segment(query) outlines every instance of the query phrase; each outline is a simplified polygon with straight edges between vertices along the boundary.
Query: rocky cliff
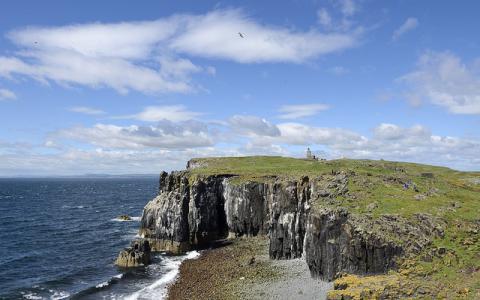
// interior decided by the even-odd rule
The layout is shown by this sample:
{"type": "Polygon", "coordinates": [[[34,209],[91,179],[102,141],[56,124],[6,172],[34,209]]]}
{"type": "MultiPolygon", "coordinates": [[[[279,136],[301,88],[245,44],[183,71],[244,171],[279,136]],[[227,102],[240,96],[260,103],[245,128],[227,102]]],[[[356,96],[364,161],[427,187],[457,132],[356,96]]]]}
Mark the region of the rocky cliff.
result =
{"type": "MultiPolygon", "coordinates": [[[[344,272],[359,274],[369,274],[382,273],[395,266],[397,257],[408,251],[415,250],[415,246],[407,243],[416,243],[420,249],[430,242],[430,238],[435,234],[433,222],[429,216],[423,215],[417,218],[429,219],[420,230],[416,225],[398,217],[385,215],[375,221],[349,213],[346,209],[334,206],[335,198],[348,194],[348,186],[349,175],[345,172],[334,172],[315,177],[303,176],[296,180],[279,176],[260,180],[239,180],[235,174],[193,175],[188,171],[161,173],[159,195],[147,204],[142,215],[140,235],[149,241],[153,250],[177,253],[190,249],[207,247],[214,241],[231,236],[254,236],[260,234],[269,235],[269,254],[272,259],[286,259],[304,257],[313,275],[330,281],[344,272]],[[399,239],[397,235],[405,233],[405,239],[399,239]]],[[[196,164],[189,162],[190,169],[196,164]]]]}

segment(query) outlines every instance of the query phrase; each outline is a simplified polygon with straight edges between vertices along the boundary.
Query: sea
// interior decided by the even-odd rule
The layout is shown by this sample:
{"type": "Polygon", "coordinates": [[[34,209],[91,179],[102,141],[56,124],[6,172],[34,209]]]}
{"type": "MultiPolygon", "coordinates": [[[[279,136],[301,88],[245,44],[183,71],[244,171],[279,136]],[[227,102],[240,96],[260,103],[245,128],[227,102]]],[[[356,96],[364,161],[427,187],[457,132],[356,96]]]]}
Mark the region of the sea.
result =
{"type": "Polygon", "coordinates": [[[155,254],[153,264],[143,267],[126,269],[115,266],[114,262],[120,250],[129,245],[132,240],[138,236],[139,221],[144,207],[158,192],[158,176],[126,178],[68,178],[28,179],[0,179],[0,299],[163,299],[166,295],[166,287],[176,278],[181,262],[186,259],[198,257],[199,253],[194,251],[181,256],[169,256],[163,253],[155,254]],[[121,215],[133,216],[131,221],[121,221],[117,218],[121,215]]]}

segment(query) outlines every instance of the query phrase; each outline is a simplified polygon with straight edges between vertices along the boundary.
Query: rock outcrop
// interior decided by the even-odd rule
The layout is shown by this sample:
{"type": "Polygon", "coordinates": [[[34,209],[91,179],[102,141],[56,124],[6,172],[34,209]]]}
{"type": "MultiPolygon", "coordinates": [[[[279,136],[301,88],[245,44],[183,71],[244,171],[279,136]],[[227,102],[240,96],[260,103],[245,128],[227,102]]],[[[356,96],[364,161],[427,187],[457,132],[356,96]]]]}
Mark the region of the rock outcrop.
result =
{"type": "Polygon", "coordinates": [[[384,239],[382,235],[377,235],[371,232],[366,232],[364,227],[344,209],[322,209],[319,213],[310,215],[307,225],[307,232],[305,242],[306,254],[305,258],[313,276],[317,276],[327,280],[333,279],[342,272],[358,274],[382,273],[395,266],[395,256],[402,254],[402,248],[395,243],[384,239]]]}
{"type": "Polygon", "coordinates": [[[116,259],[115,264],[121,267],[136,267],[144,265],[148,265],[151,261],[151,249],[148,240],[137,240],[133,241],[131,246],[121,251],[116,259]]]}
{"type": "Polygon", "coordinates": [[[396,258],[405,254],[416,254],[430,244],[433,237],[442,236],[443,232],[442,222],[429,215],[423,214],[417,214],[410,220],[394,215],[384,215],[376,220],[367,215],[360,216],[350,214],[345,208],[322,208],[317,212],[310,215],[307,224],[305,243],[306,252],[305,257],[312,275],[328,280],[333,280],[342,273],[359,274],[376,274],[383,273],[396,266],[396,258]]]}
{"type": "Polygon", "coordinates": [[[167,251],[175,253],[186,251],[193,247],[206,247],[213,241],[227,237],[228,231],[224,207],[223,188],[223,181],[226,176],[212,176],[190,180],[185,172],[173,172],[169,174],[163,172],[160,177],[160,184],[159,195],[147,204],[142,215],[140,235],[150,241],[153,251],[167,251]]]}
{"type": "Polygon", "coordinates": [[[277,180],[269,183],[253,182],[249,181],[240,183],[231,182],[231,175],[219,175],[193,178],[189,178],[187,172],[173,172],[169,174],[163,172],[160,177],[160,184],[159,195],[145,206],[141,222],[140,236],[150,241],[154,251],[167,251],[175,253],[182,252],[192,248],[199,248],[207,246],[212,242],[226,237],[230,234],[236,236],[254,236],[258,234],[269,234],[271,238],[270,249],[270,257],[278,259],[300,257],[303,251],[303,240],[305,232],[306,213],[310,196],[308,178],[304,178],[302,182],[277,180]]]}

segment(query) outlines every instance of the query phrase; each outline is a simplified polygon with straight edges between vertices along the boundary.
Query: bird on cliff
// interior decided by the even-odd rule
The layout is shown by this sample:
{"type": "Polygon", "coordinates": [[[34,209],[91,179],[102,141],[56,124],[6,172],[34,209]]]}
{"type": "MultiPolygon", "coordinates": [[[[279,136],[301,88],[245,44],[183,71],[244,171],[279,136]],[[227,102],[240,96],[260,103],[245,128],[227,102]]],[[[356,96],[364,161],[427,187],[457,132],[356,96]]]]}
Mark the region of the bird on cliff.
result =
{"type": "Polygon", "coordinates": [[[241,38],[245,38],[245,34],[240,32],[238,32],[238,34],[241,38]]]}

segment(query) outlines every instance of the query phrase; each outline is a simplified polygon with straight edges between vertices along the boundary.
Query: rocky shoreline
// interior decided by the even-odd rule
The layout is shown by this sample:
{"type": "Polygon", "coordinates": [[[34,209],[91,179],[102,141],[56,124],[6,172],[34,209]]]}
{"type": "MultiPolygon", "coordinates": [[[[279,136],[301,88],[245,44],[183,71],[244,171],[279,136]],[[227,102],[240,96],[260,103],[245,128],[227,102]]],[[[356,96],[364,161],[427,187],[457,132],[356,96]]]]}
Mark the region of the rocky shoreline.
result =
{"type": "Polygon", "coordinates": [[[299,299],[324,299],[328,291],[333,288],[333,284],[312,278],[309,273],[308,268],[304,260],[300,259],[282,260],[270,260],[268,253],[268,238],[264,236],[258,236],[249,238],[240,237],[229,240],[224,244],[206,251],[197,259],[184,261],[180,269],[180,273],[176,282],[169,287],[168,299],[174,300],[185,299],[299,299]]]}
{"type": "MultiPolygon", "coordinates": [[[[372,213],[353,213],[351,209],[339,204],[339,199],[354,202],[360,193],[349,191],[350,181],[365,180],[352,170],[333,170],[315,176],[307,175],[295,177],[278,175],[258,178],[246,178],[234,173],[203,174],[194,170],[207,166],[206,162],[190,160],[186,171],[162,172],[160,176],[158,196],[146,205],[141,220],[140,235],[142,239],[133,243],[133,247],[121,252],[116,264],[127,267],[147,263],[151,251],[161,251],[177,254],[194,249],[205,249],[222,240],[237,237],[231,245],[208,251],[198,261],[186,262],[181,267],[179,280],[170,289],[172,299],[200,299],[205,297],[219,299],[219,284],[234,281],[243,272],[241,267],[231,275],[217,275],[225,270],[216,266],[212,255],[218,255],[218,262],[223,266],[236,266],[229,264],[238,260],[235,256],[244,257],[236,251],[242,248],[254,258],[264,251],[266,259],[260,272],[252,267],[248,268],[275,278],[275,261],[298,259],[304,262],[311,278],[329,281],[337,280],[334,291],[329,294],[329,299],[357,299],[384,298],[393,295],[409,297],[422,295],[417,283],[412,283],[411,294],[396,293],[397,286],[382,286],[377,294],[351,294],[349,287],[354,286],[348,279],[348,274],[379,278],[391,270],[397,272],[404,270],[409,257],[421,255],[431,246],[434,240],[444,237],[447,224],[444,219],[424,212],[415,213],[408,217],[395,214],[385,214],[373,217],[372,213]],[[194,275],[201,270],[215,279],[194,288],[201,281],[194,275]],[[265,243],[262,247],[245,248],[245,240],[257,241],[263,238],[265,243]],[[197,292],[207,286],[211,286],[205,294],[197,292]]],[[[253,295],[245,296],[238,287],[228,290],[233,292],[226,298],[254,298],[253,295]]],[[[361,288],[362,277],[354,283],[361,288]]],[[[260,275],[252,279],[266,279],[260,275]]],[[[366,209],[373,210],[374,206],[370,205],[366,209]]]]}

